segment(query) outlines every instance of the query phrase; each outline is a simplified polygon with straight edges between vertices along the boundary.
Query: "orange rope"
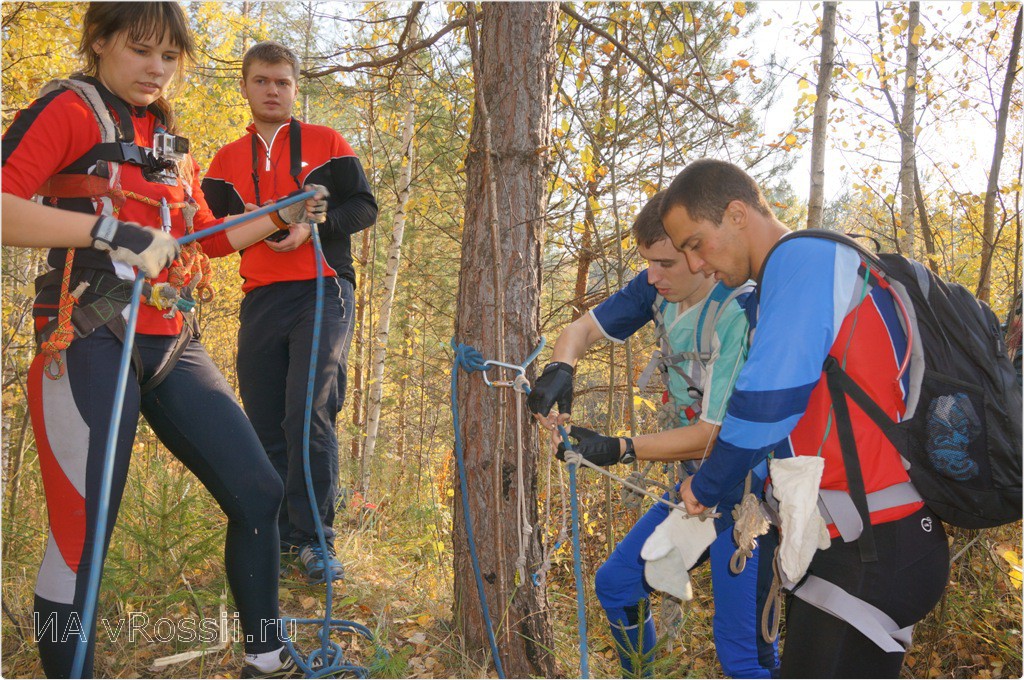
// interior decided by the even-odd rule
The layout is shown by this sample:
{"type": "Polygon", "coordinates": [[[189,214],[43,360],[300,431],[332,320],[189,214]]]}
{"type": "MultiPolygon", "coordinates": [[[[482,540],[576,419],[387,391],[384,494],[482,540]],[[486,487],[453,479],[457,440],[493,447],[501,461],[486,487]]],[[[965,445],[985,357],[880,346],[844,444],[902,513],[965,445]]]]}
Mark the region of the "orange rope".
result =
{"type": "Polygon", "coordinates": [[[71,322],[71,316],[74,306],[78,301],[77,297],[72,295],[70,289],[70,281],[75,248],[68,248],[62,279],[60,298],[57,317],[58,321],[57,326],[48,339],[41,343],[40,353],[44,355],[44,375],[53,380],[57,380],[65,375],[65,368],[61,352],[67,349],[75,336],[74,329],[71,322]],[[56,364],[56,373],[51,367],[56,364]]]}
{"type": "MultiPolygon", "coordinates": [[[[65,375],[65,367],[61,353],[67,349],[75,338],[71,317],[74,306],[80,300],[69,290],[75,249],[69,247],[63,272],[56,327],[49,337],[40,344],[40,353],[44,355],[44,372],[48,378],[55,380],[65,375]],[[52,367],[56,364],[56,372],[52,367]]],[[[179,289],[198,275],[202,277],[195,289],[196,297],[203,302],[210,302],[214,296],[212,285],[212,270],[209,259],[198,242],[194,241],[182,248],[180,255],[169,268],[168,283],[179,289]]],[[[111,197],[114,205],[114,216],[118,213],[126,198],[131,198],[149,206],[160,207],[160,203],[146,196],[114,188],[104,194],[111,197]]],[[[185,211],[193,207],[189,202],[169,203],[169,208],[185,211]]],[[[191,219],[185,219],[186,235],[193,232],[191,219]]]]}
{"type": "MultiPolygon", "coordinates": [[[[202,276],[200,281],[194,292],[200,301],[208,302],[214,298],[214,290],[211,285],[212,279],[212,269],[209,262],[209,258],[204,252],[198,241],[194,241],[182,247],[180,255],[169,268],[168,281],[175,288],[182,288],[197,275],[202,276]]],[[[153,207],[160,207],[160,203],[148,197],[129,191],[122,191],[123,195],[153,207]]],[[[169,203],[168,208],[185,210],[192,206],[189,202],[169,203]]],[[[191,220],[186,220],[186,235],[193,232],[191,220]]]]}

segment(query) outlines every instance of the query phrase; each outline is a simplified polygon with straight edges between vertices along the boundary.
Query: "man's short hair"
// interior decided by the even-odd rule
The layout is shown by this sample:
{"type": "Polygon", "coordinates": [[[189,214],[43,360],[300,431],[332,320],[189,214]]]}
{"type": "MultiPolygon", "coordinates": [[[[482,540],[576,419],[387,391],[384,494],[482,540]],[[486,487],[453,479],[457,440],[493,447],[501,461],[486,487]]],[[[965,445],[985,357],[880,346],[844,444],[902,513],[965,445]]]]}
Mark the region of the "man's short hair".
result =
{"type": "Polygon", "coordinates": [[[690,163],[672,181],[661,203],[660,217],[664,217],[672,208],[684,207],[691,218],[696,221],[708,220],[717,225],[722,222],[725,210],[732,201],[740,200],[770,219],[774,214],[756,182],[744,170],[733,164],[715,159],[705,158],[690,163]]]}
{"type": "Polygon", "coordinates": [[[666,190],[661,190],[652,196],[639,212],[632,225],[631,230],[633,237],[639,245],[648,248],[663,239],[669,238],[664,229],[661,217],[661,206],[666,190]]]}
{"type": "Polygon", "coordinates": [[[296,82],[298,82],[300,69],[299,59],[295,53],[287,47],[280,43],[268,40],[257,43],[247,50],[243,58],[242,69],[242,79],[246,78],[253,63],[258,61],[269,64],[287,63],[291,65],[296,82]]]}

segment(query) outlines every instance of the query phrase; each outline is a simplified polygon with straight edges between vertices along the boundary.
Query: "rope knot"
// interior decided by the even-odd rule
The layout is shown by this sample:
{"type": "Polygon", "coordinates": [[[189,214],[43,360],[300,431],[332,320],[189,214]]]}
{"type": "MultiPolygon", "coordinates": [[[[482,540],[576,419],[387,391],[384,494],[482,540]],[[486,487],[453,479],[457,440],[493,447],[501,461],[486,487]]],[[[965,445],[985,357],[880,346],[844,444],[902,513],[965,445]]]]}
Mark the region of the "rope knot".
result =
{"type": "Polygon", "coordinates": [[[455,352],[455,358],[456,364],[468,372],[483,371],[488,368],[482,355],[478,350],[468,344],[458,343],[452,338],[451,346],[455,352]]]}
{"type": "Polygon", "coordinates": [[[531,387],[529,382],[526,378],[524,374],[521,373],[516,375],[513,381],[513,387],[515,391],[522,393],[529,394],[531,387]]]}
{"type": "Polygon", "coordinates": [[[564,462],[568,465],[574,465],[578,466],[582,463],[583,458],[579,453],[571,449],[567,448],[564,453],[564,462]]]}

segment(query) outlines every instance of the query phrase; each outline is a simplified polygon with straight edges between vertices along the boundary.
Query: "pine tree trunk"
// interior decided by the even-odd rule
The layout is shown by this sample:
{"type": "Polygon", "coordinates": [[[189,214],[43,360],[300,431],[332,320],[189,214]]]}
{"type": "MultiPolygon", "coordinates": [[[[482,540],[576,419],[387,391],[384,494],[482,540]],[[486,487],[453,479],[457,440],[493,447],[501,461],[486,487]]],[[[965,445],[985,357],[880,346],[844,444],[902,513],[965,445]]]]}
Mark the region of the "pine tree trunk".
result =
{"type": "MultiPolygon", "coordinates": [[[[398,204],[386,266],[383,296],[379,315],[371,365],[371,377],[369,383],[369,399],[365,442],[360,465],[360,487],[365,496],[369,492],[371,466],[379,429],[383,391],[383,381],[390,329],[391,315],[396,287],[407,216],[407,206],[410,195],[414,157],[413,137],[415,128],[415,72],[410,68],[404,80],[404,97],[408,101],[403,126],[403,158],[399,181],[399,191],[398,204]]],[[[417,38],[417,24],[414,18],[409,29],[409,40],[414,43],[417,38]]]]}
{"type": "Polygon", "coordinates": [[[808,205],[808,215],[807,228],[821,228],[824,197],[824,177],[825,143],[827,138],[828,106],[834,61],[837,2],[824,2],[821,30],[821,47],[813,122],[811,161],[811,181],[808,205]]]}
{"type": "Polygon", "coordinates": [[[992,163],[989,175],[984,205],[983,222],[983,238],[977,297],[984,302],[989,302],[991,291],[991,267],[996,238],[995,221],[996,196],[999,185],[999,175],[1004,148],[1011,93],[1015,77],[1022,36],[1022,21],[1024,10],[1019,10],[1017,14],[998,115],[992,163]]]}
{"type": "MultiPolygon", "coordinates": [[[[484,3],[479,43],[474,50],[477,97],[466,167],[467,190],[457,306],[456,341],[476,347],[487,358],[521,363],[539,343],[540,245],[546,210],[556,5],[548,3],[484,3]]],[[[517,524],[516,393],[488,388],[478,373],[460,372],[458,397],[469,497],[456,492],[453,533],[456,601],[453,609],[468,651],[478,661],[488,653],[487,624],[496,630],[504,670],[509,677],[550,677],[555,670],[545,588],[515,584],[520,528],[517,524]],[[467,545],[462,503],[469,505],[492,622],[484,622],[467,545]]],[[[536,429],[525,413],[522,426],[524,493],[530,525],[536,525],[536,429]]],[[[540,531],[534,531],[526,541],[527,572],[532,572],[542,562],[540,531]]],[[[470,26],[470,40],[474,41],[476,27],[470,26]]]]}

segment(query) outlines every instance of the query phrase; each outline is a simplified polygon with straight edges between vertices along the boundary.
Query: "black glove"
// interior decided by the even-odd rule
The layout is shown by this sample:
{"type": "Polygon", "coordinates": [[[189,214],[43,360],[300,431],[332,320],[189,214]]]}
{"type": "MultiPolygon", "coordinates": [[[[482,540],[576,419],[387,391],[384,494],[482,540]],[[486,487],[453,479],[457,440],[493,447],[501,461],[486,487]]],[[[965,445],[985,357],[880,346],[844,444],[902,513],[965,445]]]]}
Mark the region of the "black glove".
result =
{"type": "MultiPolygon", "coordinates": [[[[572,441],[573,450],[585,459],[594,464],[602,467],[606,467],[620,462],[621,455],[619,438],[605,436],[589,429],[573,425],[570,429],[569,436],[572,441]]],[[[558,444],[556,456],[559,460],[565,460],[565,445],[564,441],[558,444]]]]}
{"type": "Polygon", "coordinates": [[[144,227],[134,223],[122,222],[112,217],[104,216],[98,219],[90,233],[93,239],[92,247],[109,253],[112,260],[123,262],[142,270],[149,279],[159,275],[162,270],[170,266],[180,252],[180,246],[173,236],[161,230],[144,227]]]}
{"type": "Polygon", "coordinates": [[[557,402],[561,414],[570,414],[573,398],[573,381],[574,369],[571,365],[561,362],[552,362],[547,365],[535,382],[527,399],[527,406],[532,412],[543,416],[547,416],[553,405],[557,402]]]}

